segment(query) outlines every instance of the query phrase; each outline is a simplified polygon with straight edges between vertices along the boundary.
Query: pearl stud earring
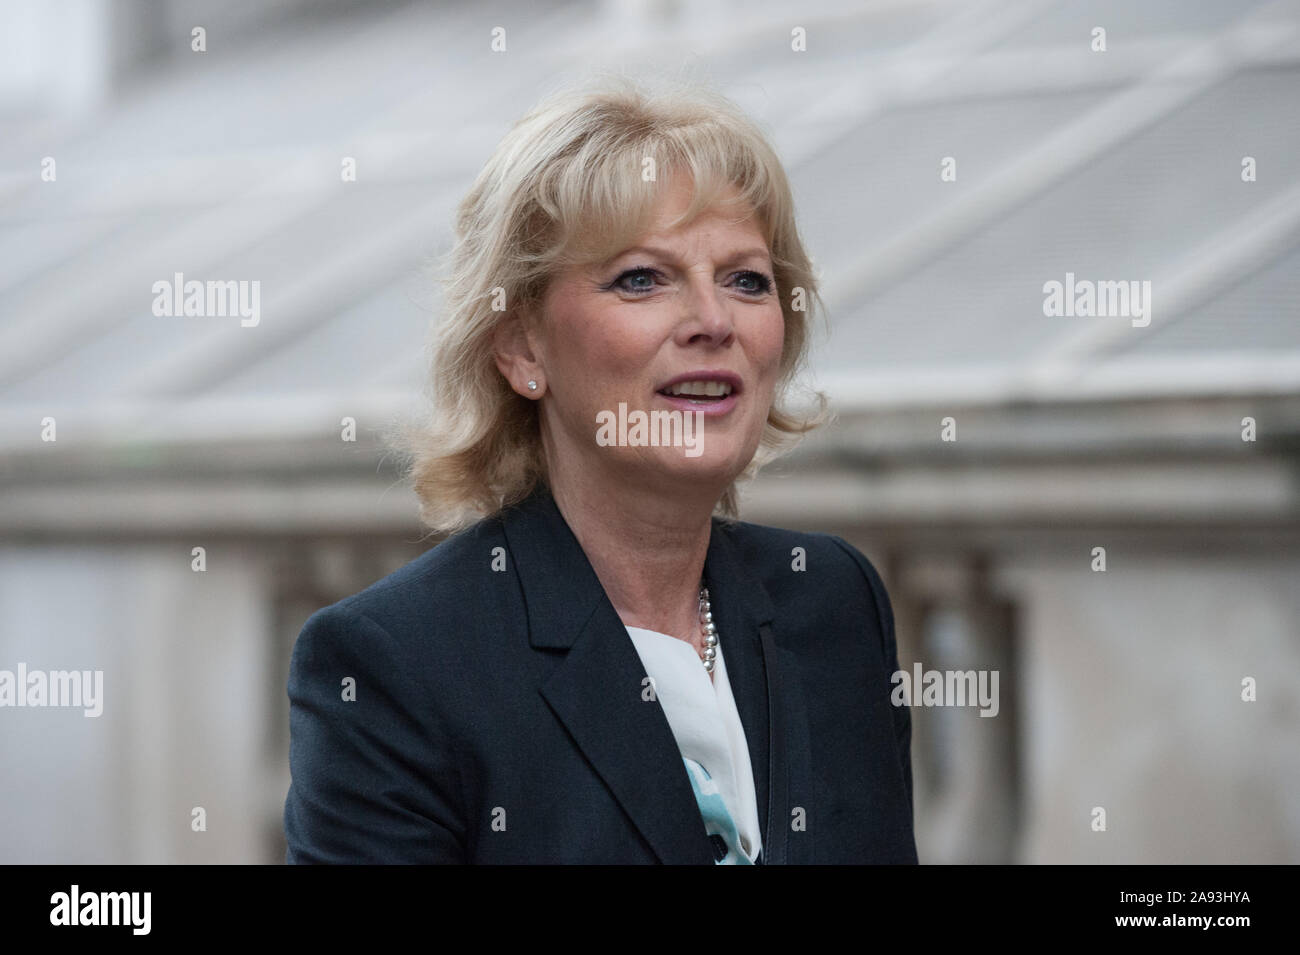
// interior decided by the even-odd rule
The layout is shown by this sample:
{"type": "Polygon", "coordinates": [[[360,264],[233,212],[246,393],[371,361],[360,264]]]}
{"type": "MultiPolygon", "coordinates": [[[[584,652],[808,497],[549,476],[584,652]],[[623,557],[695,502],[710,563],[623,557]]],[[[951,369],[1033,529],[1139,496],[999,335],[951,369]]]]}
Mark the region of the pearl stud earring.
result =
{"type": "Polygon", "coordinates": [[[529,389],[533,391],[536,391],[538,387],[538,384],[536,380],[529,380],[527,384],[529,389]]]}

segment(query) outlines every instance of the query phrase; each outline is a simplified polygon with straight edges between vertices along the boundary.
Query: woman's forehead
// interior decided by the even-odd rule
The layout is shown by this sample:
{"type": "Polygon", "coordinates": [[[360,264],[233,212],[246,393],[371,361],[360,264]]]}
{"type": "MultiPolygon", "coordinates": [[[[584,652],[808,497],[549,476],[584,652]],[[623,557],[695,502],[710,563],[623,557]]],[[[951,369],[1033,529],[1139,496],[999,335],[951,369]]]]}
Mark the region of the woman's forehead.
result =
{"type": "MultiPolygon", "coordinates": [[[[713,202],[696,210],[688,217],[682,217],[689,204],[679,201],[657,203],[655,214],[637,221],[628,221],[622,229],[605,229],[602,240],[573,249],[572,261],[578,264],[605,264],[632,250],[640,249],[649,253],[676,254],[702,239],[731,247],[728,252],[754,251],[760,248],[764,254],[770,254],[770,248],[761,219],[748,205],[713,202]]],[[[596,235],[594,230],[587,235],[596,235]]]]}

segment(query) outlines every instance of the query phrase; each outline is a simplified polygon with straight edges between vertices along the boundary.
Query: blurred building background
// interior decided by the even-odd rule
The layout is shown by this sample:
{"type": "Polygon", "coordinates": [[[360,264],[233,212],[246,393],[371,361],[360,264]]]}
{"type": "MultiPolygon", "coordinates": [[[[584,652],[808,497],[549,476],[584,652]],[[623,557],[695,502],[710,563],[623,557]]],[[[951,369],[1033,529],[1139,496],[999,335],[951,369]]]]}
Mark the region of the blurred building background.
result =
{"type": "Polygon", "coordinates": [[[746,519],[845,534],[884,573],[896,611],[902,667],[998,669],[999,716],[958,708],[914,708],[917,840],[923,862],[1300,862],[1300,3],[1257,0],[1100,0],[518,3],[10,2],[0,13],[0,668],[103,669],[105,712],[0,709],[0,862],[281,862],[287,769],[287,660],[300,625],[313,610],[362,588],[431,546],[381,434],[420,390],[426,325],[439,304],[429,268],[450,242],[450,213],[506,128],[549,87],[597,65],[704,73],[770,130],[794,182],[804,235],[824,275],[830,322],[812,366],[839,419],[749,489],[746,519]],[[154,316],[152,284],[175,275],[261,281],[261,322],[154,316]],[[1044,315],[1044,284],[1070,273],[1085,281],[1151,281],[1151,320],[1044,315]],[[344,418],[356,419],[357,441],[341,440],[344,418]],[[201,805],[208,831],[190,829],[201,805]]]}

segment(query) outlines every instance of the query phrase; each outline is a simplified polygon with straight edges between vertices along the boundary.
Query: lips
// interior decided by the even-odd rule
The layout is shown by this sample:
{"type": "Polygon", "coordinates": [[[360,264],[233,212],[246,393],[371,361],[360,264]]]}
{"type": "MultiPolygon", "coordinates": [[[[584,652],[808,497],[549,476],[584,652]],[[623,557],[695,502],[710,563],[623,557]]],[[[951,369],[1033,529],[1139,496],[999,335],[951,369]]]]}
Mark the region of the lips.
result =
{"type": "Polygon", "coordinates": [[[712,369],[687,372],[677,376],[664,383],[657,389],[660,394],[671,397],[682,397],[694,400],[707,401],[719,401],[742,391],[740,377],[726,370],[712,369]]]}
{"type": "Polygon", "coordinates": [[[691,380],[677,383],[662,389],[661,393],[671,396],[714,399],[723,398],[734,392],[731,384],[725,381],[705,380],[691,380]]]}
{"type": "Polygon", "coordinates": [[[657,394],[673,407],[683,411],[698,412],[709,415],[723,415],[734,406],[742,389],[740,377],[726,370],[702,370],[684,373],[666,382],[657,390],[657,394]]]}

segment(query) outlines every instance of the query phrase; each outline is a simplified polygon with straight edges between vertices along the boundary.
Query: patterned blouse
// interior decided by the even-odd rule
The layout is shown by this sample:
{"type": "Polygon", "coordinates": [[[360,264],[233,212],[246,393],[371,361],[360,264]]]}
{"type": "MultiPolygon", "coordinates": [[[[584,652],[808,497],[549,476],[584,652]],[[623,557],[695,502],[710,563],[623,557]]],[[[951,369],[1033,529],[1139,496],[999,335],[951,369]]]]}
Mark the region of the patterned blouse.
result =
{"type": "Polygon", "coordinates": [[[714,844],[716,864],[753,864],[759,856],[761,845],[754,783],[747,742],[727,676],[723,653],[719,643],[712,680],[703,666],[695,649],[683,640],[651,630],[627,627],[678,745],[709,837],[714,844]]]}

